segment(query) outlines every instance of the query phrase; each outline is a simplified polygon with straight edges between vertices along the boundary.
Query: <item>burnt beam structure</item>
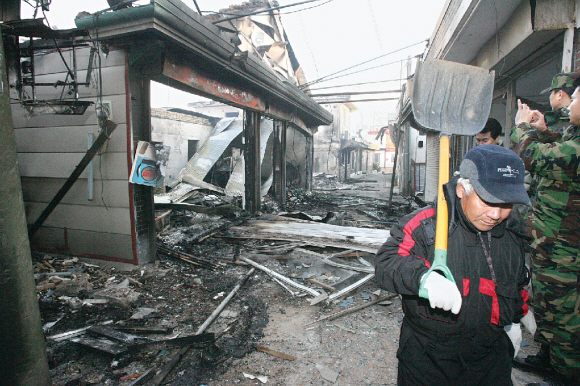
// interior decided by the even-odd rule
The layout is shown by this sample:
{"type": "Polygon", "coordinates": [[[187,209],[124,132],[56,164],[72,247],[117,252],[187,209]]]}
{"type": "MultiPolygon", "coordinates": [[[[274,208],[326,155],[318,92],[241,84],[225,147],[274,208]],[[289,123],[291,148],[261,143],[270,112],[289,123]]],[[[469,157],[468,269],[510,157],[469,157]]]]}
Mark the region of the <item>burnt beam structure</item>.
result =
{"type": "Polygon", "coordinates": [[[306,136],[306,172],[305,185],[305,189],[309,191],[312,189],[313,183],[313,171],[314,149],[314,142],[312,136],[306,136]]]}
{"type": "Polygon", "coordinates": [[[261,204],[261,182],[260,131],[260,125],[261,117],[260,113],[249,110],[245,111],[243,135],[245,151],[244,150],[245,166],[245,186],[246,208],[250,213],[254,214],[260,210],[261,204]]]}
{"type": "Polygon", "coordinates": [[[287,123],[282,121],[274,121],[273,154],[274,182],[274,192],[276,200],[280,203],[283,208],[286,204],[286,139],[287,123]]]}

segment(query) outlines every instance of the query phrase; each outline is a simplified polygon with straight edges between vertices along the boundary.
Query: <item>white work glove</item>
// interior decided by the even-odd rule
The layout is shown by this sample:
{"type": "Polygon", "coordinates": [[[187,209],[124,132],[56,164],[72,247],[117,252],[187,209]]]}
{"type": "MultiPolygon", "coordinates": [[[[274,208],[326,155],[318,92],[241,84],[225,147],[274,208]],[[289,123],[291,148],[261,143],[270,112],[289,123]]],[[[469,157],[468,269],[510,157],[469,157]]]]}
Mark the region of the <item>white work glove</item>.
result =
{"type": "Polygon", "coordinates": [[[532,311],[528,309],[528,312],[520,321],[524,326],[531,334],[533,336],[535,335],[537,327],[534,315],[532,311]]]}
{"type": "Polygon", "coordinates": [[[461,308],[462,302],[462,297],[455,283],[454,283],[435,271],[433,271],[426,277],[426,279],[424,274],[421,281],[425,280],[424,287],[428,292],[429,303],[432,308],[441,308],[446,311],[452,310],[451,313],[458,314],[461,308]]]}
{"type": "Polygon", "coordinates": [[[520,349],[520,348],[522,341],[522,336],[521,325],[518,323],[513,323],[515,324],[508,325],[504,327],[504,329],[511,341],[514,347],[514,358],[516,357],[520,349]]]}

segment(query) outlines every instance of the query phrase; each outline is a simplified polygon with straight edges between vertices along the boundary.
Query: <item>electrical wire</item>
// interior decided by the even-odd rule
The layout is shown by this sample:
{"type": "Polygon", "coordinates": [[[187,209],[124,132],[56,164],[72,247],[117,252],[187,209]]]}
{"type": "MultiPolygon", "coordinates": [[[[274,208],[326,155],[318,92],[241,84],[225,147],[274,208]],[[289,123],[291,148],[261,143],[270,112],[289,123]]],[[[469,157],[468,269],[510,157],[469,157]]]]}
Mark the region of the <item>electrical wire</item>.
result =
{"type": "Polygon", "coordinates": [[[319,0],[307,0],[300,2],[282,6],[268,8],[259,10],[252,12],[241,14],[237,14],[234,16],[227,18],[217,20],[212,22],[212,24],[216,24],[237,19],[262,13],[281,9],[285,8],[299,5],[316,1],[321,1],[319,0]]]}
{"type": "Polygon", "coordinates": [[[351,69],[357,67],[361,66],[368,63],[384,57],[404,50],[417,45],[425,42],[427,39],[407,46],[376,57],[360,63],[349,67],[331,74],[325,76],[316,80],[307,83],[301,86],[301,88],[305,88],[317,83],[318,83],[327,78],[351,69]]]}
{"type": "Polygon", "coordinates": [[[310,9],[314,8],[319,7],[335,0],[327,0],[326,2],[316,5],[308,7],[293,11],[281,12],[278,13],[281,15],[286,15],[304,11],[310,9]]]}
{"type": "Polygon", "coordinates": [[[375,31],[381,52],[385,51],[384,50],[381,38],[376,21],[375,17],[375,13],[372,5],[372,1],[368,0],[368,6],[370,11],[370,15],[372,20],[375,31]]]}
{"type": "MultiPolygon", "coordinates": [[[[99,122],[99,112],[103,112],[103,94],[102,71],[102,61],[101,54],[102,48],[99,39],[98,19],[101,13],[95,13],[93,16],[93,26],[96,34],[94,42],[96,49],[96,54],[93,60],[96,62],[98,71],[97,72],[98,82],[96,79],[95,84],[97,88],[97,97],[96,95],[97,102],[95,108],[95,113],[97,117],[97,122],[99,122]]],[[[101,148],[98,153],[99,157],[99,171],[101,183],[101,201],[108,212],[108,207],[104,199],[104,180],[102,172],[102,157],[106,150],[104,152],[101,148]]],[[[98,124],[100,131],[101,129],[100,124],[98,124]]],[[[89,38],[93,39],[89,34],[89,38]]],[[[104,145],[103,148],[107,149],[104,145]]]]}
{"type": "MultiPolygon", "coordinates": [[[[406,58],[404,59],[403,59],[391,62],[360,70],[345,74],[336,76],[331,78],[328,78],[323,80],[319,80],[316,82],[324,82],[332,80],[351,75],[367,71],[386,66],[406,61],[410,58],[406,58]]],[[[421,55],[417,55],[413,57],[421,57],[421,55]]],[[[313,83],[315,82],[310,82],[313,83]]]]}
{"type": "MultiPolygon", "coordinates": [[[[328,0],[323,3],[316,5],[308,7],[293,11],[279,12],[278,13],[278,14],[283,15],[287,15],[304,11],[310,9],[314,8],[319,7],[335,0],[328,0]]],[[[204,11],[202,12],[209,13],[226,15],[237,16],[242,16],[242,15],[235,13],[230,12],[210,11],[204,11]]],[[[287,7],[294,6],[292,5],[286,5],[288,6],[276,7],[262,10],[258,13],[266,12],[272,10],[278,10],[282,8],[287,7]]],[[[303,4],[301,3],[297,3],[296,5],[303,4]]],[[[316,0],[311,0],[314,1],[318,1],[316,0]]]]}
{"type": "Polygon", "coordinates": [[[313,89],[309,89],[310,92],[315,91],[327,89],[336,88],[346,87],[364,85],[382,83],[393,82],[397,82],[403,80],[407,80],[407,78],[396,78],[398,79],[393,79],[380,81],[366,82],[357,83],[341,85],[333,86],[321,87],[313,89]]]}
{"type": "MultiPolygon", "coordinates": [[[[316,72],[316,76],[320,76],[318,74],[318,70],[315,58],[311,47],[309,41],[309,39],[305,39],[306,43],[306,45],[311,55],[314,66],[316,72]]],[[[300,23],[302,27],[302,31],[305,31],[306,29],[304,24],[303,19],[301,14],[297,15],[299,16],[300,23]]]]}
{"type": "Polygon", "coordinates": [[[202,15],[202,12],[199,7],[196,0],[193,0],[195,6],[199,14],[202,15]]]}
{"type": "Polygon", "coordinates": [[[498,72],[498,77],[506,77],[506,76],[502,74],[506,63],[506,60],[505,55],[500,48],[499,26],[498,23],[498,14],[497,5],[495,1],[493,3],[495,13],[494,17],[495,23],[495,37],[496,45],[498,53],[498,57],[503,54],[502,62],[502,66],[498,72]]]}

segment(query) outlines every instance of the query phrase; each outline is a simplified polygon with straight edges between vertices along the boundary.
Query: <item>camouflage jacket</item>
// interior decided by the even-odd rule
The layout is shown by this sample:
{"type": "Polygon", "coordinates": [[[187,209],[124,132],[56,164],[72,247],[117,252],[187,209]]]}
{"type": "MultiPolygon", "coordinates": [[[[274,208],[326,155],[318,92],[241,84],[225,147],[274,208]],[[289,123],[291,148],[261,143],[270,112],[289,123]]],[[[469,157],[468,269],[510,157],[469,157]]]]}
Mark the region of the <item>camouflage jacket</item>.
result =
{"type": "Polygon", "coordinates": [[[547,125],[553,133],[562,134],[565,129],[570,125],[570,121],[568,107],[563,107],[555,111],[550,111],[545,114],[545,120],[547,125]]]}
{"type": "Polygon", "coordinates": [[[523,123],[512,130],[511,138],[516,144],[513,150],[520,155],[525,164],[527,170],[537,177],[537,190],[532,200],[532,210],[528,212],[528,222],[531,226],[531,235],[535,240],[531,247],[535,249],[542,248],[549,244],[552,251],[558,249],[570,256],[572,261],[579,261],[573,265],[580,264],[578,248],[580,239],[580,127],[571,124],[560,134],[554,133],[550,130],[539,132],[531,128],[529,124],[523,123]]]}

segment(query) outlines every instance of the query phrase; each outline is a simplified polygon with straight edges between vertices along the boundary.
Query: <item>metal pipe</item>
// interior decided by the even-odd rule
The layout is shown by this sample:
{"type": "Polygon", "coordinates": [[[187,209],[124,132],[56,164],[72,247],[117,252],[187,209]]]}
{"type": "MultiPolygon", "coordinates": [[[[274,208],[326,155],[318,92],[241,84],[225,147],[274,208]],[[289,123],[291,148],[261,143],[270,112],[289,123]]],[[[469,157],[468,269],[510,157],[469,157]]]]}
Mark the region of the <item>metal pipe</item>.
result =
{"type": "MultiPolygon", "coordinates": [[[[94,176],[93,161],[91,160],[88,165],[87,168],[87,200],[92,201],[94,197],[94,176]]],[[[94,133],[88,133],[88,145],[87,149],[89,150],[92,146],[94,142],[94,133]]]]}
{"type": "Polygon", "coordinates": [[[229,302],[237,292],[245,283],[251,276],[255,272],[255,268],[251,268],[242,279],[227,296],[214,311],[210,316],[197,330],[196,335],[203,333],[208,326],[220,315],[223,310],[229,302]]]}
{"type": "Polygon", "coordinates": [[[319,292],[310,288],[297,283],[290,279],[270,269],[251,260],[244,257],[240,257],[239,259],[265,272],[271,276],[275,277],[280,280],[303,291],[305,291],[309,293],[315,297],[319,296],[321,294],[319,292]]]}

